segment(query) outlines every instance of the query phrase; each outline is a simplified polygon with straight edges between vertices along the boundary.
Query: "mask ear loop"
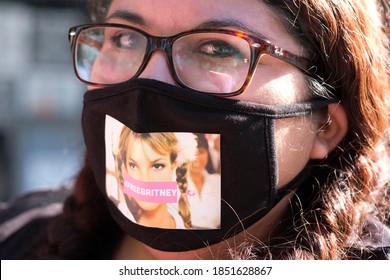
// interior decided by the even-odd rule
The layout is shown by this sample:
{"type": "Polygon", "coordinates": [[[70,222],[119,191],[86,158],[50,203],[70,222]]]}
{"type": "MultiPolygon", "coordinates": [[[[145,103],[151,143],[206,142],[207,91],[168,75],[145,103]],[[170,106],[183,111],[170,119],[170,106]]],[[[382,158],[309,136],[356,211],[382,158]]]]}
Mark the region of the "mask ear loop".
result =
{"type": "MultiPolygon", "coordinates": [[[[268,211],[274,207],[288,194],[295,190],[299,189],[301,185],[305,183],[312,174],[314,170],[314,163],[310,160],[304,168],[293,180],[283,187],[279,189],[276,189],[278,178],[277,162],[275,149],[272,153],[273,153],[274,157],[270,165],[270,169],[273,165],[275,172],[274,177],[271,183],[272,185],[271,193],[270,197],[270,201],[268,205],[268,211]]],[[[324,131],[330,126],[332,122],[331,118],[329,114],[327,114],[327,119],[319,129],[318,131],[324,131]]],[[[274,139],[272,139],[267,136],[267,141],[269,141],[269,147],[273,148],[272,144],[274,139]]],[[[270,129],[274,129],[274,122],[269,124],[270,129]]],[[[269,133],[270,135],[274,135],[274,133],[269,133]]],[[[272,172],[272,169],[269,171],[272,172]]]]}
{"type": "Polygon", "coordinates": [[[319,129],[319,131],[326,131],[328,127],[332,124],[332,122],[331,118],[329,114],[327,114],[327,119],[324,123],[319,129]]]}
{"type": "MultiPolygon", "coordinates": [[[[277,161],[276,151],[275,142],[276,144],[275,133],[275,120],[266,118],[264,126],[269,128],[267,129],[266,130],[266,143],[268,154],[268,166],[270,177],[269,185],[271,186],[270,195],[270,202],[272,203],[273,200],[276,195],[276,187],[278,183],[279,173],[277,161]]],[[[273,207],[274,206],[269,203],[268,204],[269,207],[273,207]]]]}

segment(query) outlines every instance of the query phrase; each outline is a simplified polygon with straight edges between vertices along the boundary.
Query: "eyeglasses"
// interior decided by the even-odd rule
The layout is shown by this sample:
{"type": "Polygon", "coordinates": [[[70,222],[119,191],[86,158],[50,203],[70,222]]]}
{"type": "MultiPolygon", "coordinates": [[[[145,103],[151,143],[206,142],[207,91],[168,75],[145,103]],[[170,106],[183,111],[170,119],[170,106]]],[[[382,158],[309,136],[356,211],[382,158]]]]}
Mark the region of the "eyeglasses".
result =
{"type": "Polygon", "coordinates": [[[272,44],[267,40],[255,37],[242,32],[220,29],[208,29],[188,31],[169,37],[156,37],[136,28],[119,24],[92,24],[73,27],[69,31],[69,37],[72,49],[75,73],[80,80],[90,85],[105,86],[122,83],[137,77],[141,74],[154,51],[161,50],[165,52],[170,70],[175,81],[182,87],[210,94],[221,96],[233,96],[244,92],[251,80],[262,55],[267,54],[287,62],[297,67],[307,74],[311,75],[315,68],[309,60],[291,53],[272,44]]]}

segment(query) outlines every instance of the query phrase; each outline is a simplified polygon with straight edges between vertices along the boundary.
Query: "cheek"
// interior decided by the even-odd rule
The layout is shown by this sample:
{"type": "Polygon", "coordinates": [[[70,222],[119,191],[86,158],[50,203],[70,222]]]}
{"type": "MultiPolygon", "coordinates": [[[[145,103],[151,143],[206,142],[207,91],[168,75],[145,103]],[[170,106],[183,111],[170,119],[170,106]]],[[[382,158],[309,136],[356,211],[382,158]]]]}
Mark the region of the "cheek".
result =
{"type": "Polygon", "coordinates": [[[269,66],[262,65],[258,67],[250,84],[244,93],[233,98],[237,99],[269,105],[274,105],[289,104],[303,101],[308,99],[309,97],[306,90],[306,83],[303,74],[295,67],[291,66],[287,63],[283,63],[283,67],[269,66]]]}
{"type": "MultiPolygon", "coordinates": [[[[257,69],[256,73],[252,82],[245,93],[235,97],[238,99],[270,105],[281,105],[297,103],[310,99],[303,74],[295,67],[283,62],[276,62],[275,65],[263,65],[257,69]]],[[[281,187],[285,185],[298,175],[298,174],[306,165],[310,158],[310,153],[315,139],[316,131],[315,126],[309,117],[298,117],[286,119],[277,119],[275,125],[275,140],[277,163],[279,178],[277,187],[281,187]]]]}
{"type": "Polygon", "coordinates": [[[156,182],[173,181],[174,179],[174,175],[173,177],[174,171],[174,165],[170,164],[168,164],[161,169],[149,168],[147,174],[147,178],[144,179],[148,181],[151,182],[156,182]]]}
{"type": "Polygon", "coordinates": [[[152,172],[154,173],[150,176],[152,177],[153,181],[157,182],[162,181],[172,181],[173,177],[172,179],[173,170],[170,168],[166,168],[164,171],[160,172],[152,172]]]}
{"type": "Polygon", "coordinates": [[[299,118],[283,119],[276,120],[275,129],[276,152],[279,175],[278,187],[282,187],[291,181],[307,164],[310,158],[310,154],[316,135],[316,127],[309,117],[297,117],[299,118]]]}
{"type": "Polygon", "coordinates": [[[101,63],[101,58],[98,57],[95,61],[91,69],[91,80],[98,81],[102,83],[104,83],[105,82],[103,73],[105,73],[105,70],[103,66],[102,68],[103,63],[101,63]]]}

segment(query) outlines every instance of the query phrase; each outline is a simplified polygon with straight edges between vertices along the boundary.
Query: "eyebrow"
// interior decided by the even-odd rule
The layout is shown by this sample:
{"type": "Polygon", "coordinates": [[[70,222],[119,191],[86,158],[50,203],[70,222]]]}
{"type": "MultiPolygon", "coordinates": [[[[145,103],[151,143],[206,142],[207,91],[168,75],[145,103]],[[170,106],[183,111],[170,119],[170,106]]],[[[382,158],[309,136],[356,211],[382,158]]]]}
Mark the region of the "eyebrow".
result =
{"type": "Polygon", "coordinates": [[[223,19],[213,20],[207,21],[197,26],[195,29],[199,29],[216,28],[216,29],[221,28],[229,28],[227,27],[238,29],[245,32],[256,36],[257,37],[265,38],[265,36],[264,35],[245,24],[237,20],[228,18],[227,19],[223,19]]]}
{"type": "MultiPolygon", "coordinates": [[[[235,28],[255,36],[264,39],[268,39],[264,35],[243,23],[234,19],[226,18],[228,19],[224,19],[212,20],[204,22],[189,30],[188,31],[200,29],[211,29],[216,28],[214,29],[223,28],[235,28]]],[[[126,10],[119,9],[107,17],[107,20],[113,19],[115,18],[124,20],[130,23],[136,24],[140,26],[146,26],[147,24],[146,20],[140,15],[126,10]]]]}
{"type": "Polygon", "coordinates": [[[140,25],[146,25],[146,23],[144,19],[139,15],[135,13],[130,12],[125,10],[116,10],[114,13],[107,17],[107,20],[115,18],[124,20],[129,22],[130,23],[134,23],[140,25]]]}
{"type": "MultiPolygon", "coordinates": [[[[165,163],[165,159],[163,158],[159,158],[152,160],[151,161],[148,157],[148,160],[153,164],[154,164],[158,163],[163,164],[165,163]]],[[[138,166],[139,165],[138,162],[131,157],[130,158],[128,162],[131,163],[133,163],[138,166]]]]}

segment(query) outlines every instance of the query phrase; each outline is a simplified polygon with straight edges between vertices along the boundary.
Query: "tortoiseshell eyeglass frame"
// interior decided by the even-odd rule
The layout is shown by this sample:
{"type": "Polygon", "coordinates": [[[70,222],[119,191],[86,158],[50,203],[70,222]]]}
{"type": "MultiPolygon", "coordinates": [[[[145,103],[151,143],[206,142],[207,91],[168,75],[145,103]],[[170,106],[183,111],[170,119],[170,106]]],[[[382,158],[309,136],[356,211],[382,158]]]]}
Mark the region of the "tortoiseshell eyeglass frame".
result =
{"type": "Polygon", "coordinates": [[[184,84],[180,79],[175,70],[172,55],[172,46],[174,42],[184,36],[202,33],[216,33],[227,34],[241,38],[247,41],[250,48],[251,59],[246,79],[242,86],[236,92],[220,93],[214,93],[206,92],[204,93],[227,97],[239,95],[245,91],[251,81],[262,54],[267,54],[278,59],[285,61],[297,67],[304,73],[314,78],[317,68],[312,61],[301,56],[296,55],[279,47],[274,45],[266,39],[253,36],[244,32],[224,29],[200,29],[183,32],[167,37],[160,37],[151,35],[140,29],[122,24],[106,23],[100,24],[86,24],[73,27],[69,29],[69,39],[73,55],[74,69],[77,77],[83,82],[90,85],[102,87],[113,85],[111,84],[103,84],[90,82],[82,79],[78,73],[76,63],[76,47],[79,40],[84,40],[82,43],[100,48],[101,42],[89,40],[87,41],[79,36],[82,31],[92,28],[104,28],[108,27],[125,29],[137,32],[143,35],[147,40],[147,44],[146,51],[141,64],[137,72],[127,80],[116,84],[124,83],[139,76],[146,66],[153,52],[157,50],[161,50],[165,52],[170,70],[176,82],[181,86],[188,89],[194,89],[184,84]]]}

